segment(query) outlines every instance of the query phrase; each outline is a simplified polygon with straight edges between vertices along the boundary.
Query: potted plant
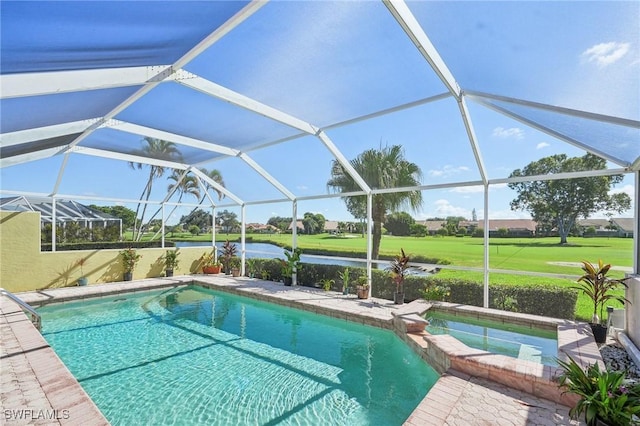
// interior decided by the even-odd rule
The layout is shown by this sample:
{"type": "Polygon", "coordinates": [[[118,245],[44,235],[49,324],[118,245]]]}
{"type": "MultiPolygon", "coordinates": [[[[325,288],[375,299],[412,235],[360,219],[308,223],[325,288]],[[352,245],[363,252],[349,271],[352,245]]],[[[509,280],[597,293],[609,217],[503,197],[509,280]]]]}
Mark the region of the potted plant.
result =
{"type": "Polygon", "coordinates": [[[281,265],[281,270],[283,281],[286,286],[291,286],[293,282],[293,275],[297,273],[301,268],[301,264],[300,260],[302,252],[298,247],[291,252],[285,251],[286,260],[280,259],[281,265]]]}
{"type": "Polygon", "coordinates": [[[347,267],[340,273],[338,274],[339,278],[342,282],[343,286],[342,291],[343,295],[348,295],[349,293],[349,283],[350,279],[349,272],[349,268],[347,267]]]}
{"type": "Polygon", "coordinates": [[[164,256],[164,258],[166,277],[172,277],[175,269],[177,269],[179,262],[178,257],[180,253],[177,248],[174,250],[167,250],[164,256]]]}
{"type": "Polygon", "coordinates": [[[217,274],[221,272],[222,266],[220,262],[216,260],[213,253],[204,253],[201,257],[201,262],[204,275],[205,274],[217,274]]]}
{"type": "Polygon", "coordinates": [[[334,285],[335,284],[335,280],[328,278],[324,278],[320,280],[320,284],[321,284],[324,291],[330,291],[333,284],[334,285]]]}
{"type": "Polygon", "coordinates": [[[387,269],[390,273],[392,281],[396,284],[396,289],[394,295],[394,304],[404,304],[404,290],[403,286],[405,278],[409,273],[409,263],[410,259],[408,255],[407,256],[401,247],[401,253],[395,256],[390,265],[387,269]]]}
{"type": "Polygon", "coordinates": [[[597,343],[606,343],[607,328],[604,322],[603,314],[605,303],[610,300],[614,300],[624,304],[625,302],[630,303],[623,295],[615,294],[611,293],[621,285],[627,288],[626,278],[620,279],[615,279],[606,277],[611,268],[610,264],[605,265],[600,258],[598,264],[594,265],[586,261],[582,261],[582,269],[585,273],[577,280],[581,285],[570,287],[581,291],[591,299],[594,306],[593,315],[590,323],[595,339],[597,343]],[[598,310],[599,308],[600,316],[598,316],[598,310]]]}
{"type": "Polygon", "coordinates": [[[239,277],[240,275],[240,271],[241,259],[237,257],[232,257],[229,261],[230,271],[231,269],[231,275],[234,277],[239,277]]]}
{"type": "Polygon", "coordinates": [[[137,263],[142,256],[138,254],[136,250],[132,248],[128,248],[123,250],[119,253],[122,259],[123,267],[123,277],[124,281],[131,281],[133,277],[133,272],[137,263]]]}
{"type": "Polygon", "coordinates": [[[369,290],[370,286],[369,285],[367,276],[358,276],[357,287],[356,285],[357,295],[358,299],[367,299],[369,296],[369,290]]]}
{"type": "Polygon", "coordinates": [[[231,259],[235,257],[237,252],[237,248],[235,244],[232,243],[228,240],[226,240],[222,247],[222,261],[224,268],[225,274],[230,275],[231,273],[231,259]]]}
{"type": "Polygon", "coordinates": [[[258,272],[258,259],[254,258],[250,258],[246,259],[246,268],[249,278],[254,278],[258,272]]]}
{"type": "Polygon", "coordinates": [[[584,418],[588,426],[599,425],[631,425],[638,421],[637,416],[640,416],[640,382],[632,383],[625,382],[625,372],[611,372],[600,369],[597,363],[591,365],[585,370],[570,357],[568,362],[558,360],[558,364],[563,371],[559,378],[559,386],[564,389],[564,393],[572,393],[578,395],[580,398],[576,405],[570,409],[569,414],[576,421],[584,412],[584,418]]]}
{"type": "Polygon", "coordinates": [[[80,275],[82,275],[78,278],[77,282],[79,286],[86,286],[88,283],[88,278],[84,276],[83,271],[83,267],[85,264],[87,260],[87,259],[83,257],[79,259],[78,259],[76,263],[80,268],[80,275]]]}

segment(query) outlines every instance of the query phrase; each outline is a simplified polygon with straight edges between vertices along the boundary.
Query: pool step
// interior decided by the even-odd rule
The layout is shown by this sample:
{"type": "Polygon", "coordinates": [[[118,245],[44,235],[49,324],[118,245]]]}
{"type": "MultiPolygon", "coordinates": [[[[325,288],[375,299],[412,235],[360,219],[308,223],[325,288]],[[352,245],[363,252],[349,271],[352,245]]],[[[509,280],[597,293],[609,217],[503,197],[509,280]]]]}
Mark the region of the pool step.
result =
{"type": "Polygon", "coordinates": [[[428,324],[429,326],[429,321],[415,313],[407,314],[394,317],[394,321],[401,320],[407,333],[416,333],[423,332],[428,324]]]}
{"type": "Polygon", "coordinates": [[[542,363],[542,356],[541,351],[537,348],[533,346],[525,344],[521,344],[518,356],[518,359],[528,360],[533,362],[542,363]]]}

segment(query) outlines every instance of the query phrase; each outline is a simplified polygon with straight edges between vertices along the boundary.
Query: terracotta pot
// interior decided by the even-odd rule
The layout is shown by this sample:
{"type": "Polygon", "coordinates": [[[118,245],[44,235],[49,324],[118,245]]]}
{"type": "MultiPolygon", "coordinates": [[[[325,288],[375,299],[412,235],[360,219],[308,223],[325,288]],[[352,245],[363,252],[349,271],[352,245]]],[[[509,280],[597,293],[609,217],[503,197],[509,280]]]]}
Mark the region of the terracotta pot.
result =
{"type": "Polygon", "coordinates": [[[233,277],[239,277],[240,275],[240,269],[238,268],[232,268],[231,271],[233,277]]]}
{"type": "Polygon", "coordinates": [[[217,265],[219,266],[204,266],[203,269],[203,273],[206,274],[219,274],[221,270],[221,266],[217,265]]]}
{"type": "Polygon", "coordinates": [[[357,297],[360,299],[367,299],[369,294],[369,289],[368,287],[362,288],[364,287],[358,287],[357,290],[357,297]]]}

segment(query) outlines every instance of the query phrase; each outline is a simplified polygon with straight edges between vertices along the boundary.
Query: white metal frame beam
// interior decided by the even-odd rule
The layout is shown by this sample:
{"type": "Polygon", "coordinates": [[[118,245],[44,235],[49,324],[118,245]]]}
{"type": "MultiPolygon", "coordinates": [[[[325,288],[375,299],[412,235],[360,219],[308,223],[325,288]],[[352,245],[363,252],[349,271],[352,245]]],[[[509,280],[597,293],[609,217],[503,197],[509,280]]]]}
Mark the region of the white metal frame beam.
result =
{"type": "Polygon", "coordinates": [[[0,76],[0,85],[3,89],[0,93],[0,99],[4,99],[65,93],[143,85],[157,78],[160,73],[167,69],[169,65],[113,68],[48,72],[38,73],[10,74],[0,76]]]}
{"type": "Polygon", "coordinates": [[[158,159],[154,158],[122,153],[111,151],[85,147],[80,147],[76,146],[71,151],[78,154],[88,155],[124,161],[134,163],[138,163],[161,167],[182,170],[188,169],[190,166],[186,164],[182,163],[158,159]]]}
{"type": "Polygon", "coordinates": [[[410,10],[405,2],[401,0],[383,0],[384,4],[417,48],[452,95],[459,99],[461,96],[461,90],[453,75],[410,10]]]}
{"type": "MultiPolygon", "coordinates": [[[[183,67],[207,49],[265,5],[266,1],[253,1],[246,6],[205,38],[179,59],[172,65],[161,71],[147,83],[102,118],[102,122],[106,122],[114,117],[150,91],[163,81],[171,77],[173,73],[183,67]]],[[[72,148],[87,137],[100,126],[96,125],[91,127],[84,132],[71,144],[70,148],[72,148]]]]}
{"type": "Polygon", "coordinates": [[[509,117],[526,125],[565,142],[578,148],[594,154],[607,160],[624,167],[630,167],[632,163],[613,156],[559,132],[541,124],[492,103],[483,97],[475,96],[471,96],[469,97],[482,105],[492,110],[509,117]]]}
{"type": "Polygon", "coordinates": [[[240,94],[203,78],[188,72],[181,70],[176,82],[205,94],[222,100],[231,104],[261,115],[302,131],[308,134],[316,134],[319,129],[306,122],[246,96],[240,94]]]}
{"type": "Polygon", "coordinates": [[[166,140],[179,144],[195,148],[214,152],[231,156],[237,156],[240,151],[228,147],[200,140],[148,127],[118,120],[112,119],[100,126],[142,136],[166,140]]]}
{"type": "Polygon", "coordinates": [[[96,118],[41,127],[6,133],[0,135],[0,142],[2,147],[6,147],[41,140],[82,132],[100,120],[96,118]]]}

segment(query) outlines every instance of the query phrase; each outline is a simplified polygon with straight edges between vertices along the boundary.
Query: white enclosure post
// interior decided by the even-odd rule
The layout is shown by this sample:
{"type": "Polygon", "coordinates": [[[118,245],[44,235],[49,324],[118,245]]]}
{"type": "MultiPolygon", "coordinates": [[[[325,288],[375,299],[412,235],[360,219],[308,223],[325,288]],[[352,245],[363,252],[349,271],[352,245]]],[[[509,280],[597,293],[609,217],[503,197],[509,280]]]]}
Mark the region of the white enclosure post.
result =
{"type": "Polygon", "coordinates": [[[246,235],[245,226],[246,228],[246,207],[244,203],[241,207],[241,269],[240,267],[241,272],[241,276],[245,276],[245,267],[246,247],[245,243],[246,235]]]}
{"type": "Polygon", "coordinates": [[[52,248],[52,252],[56,252],[56,242],[57,238],[56,231],[56,199],[52,197],[52,248]]]}
{"type": "Polygon", "coordinates": [[[483,222],[484,230],[484,236],[483,234],[484,242],[483,277],[483,307],[488,308],[489,306],[489,194],[489,187],[486,183],[484,186],[484,218],[483,222]]]}
{"type": "Polygon", "coordinates": [[[161,231],[161,247],[165,249],[165,203],[161,203],[161,214],[162,218],[161,231]]]}
{"type": "MultiPolygon", "coordinates": [[[[295,250],[297,247],[297,201],[293,199],[292,206],[292,250],[295,250]]],[[[297,285],[297,271],[298,270],[294,269],[292,277],[292,285],[297,285]]]]}
{"type": "Polygon", "coordinates": [[[640,275],[640,206],[640,171],[635,171],[635,202],[634,217],[633,240],[634,254],[633,273],[636,275],[640,275]]]}
{"type": "Polygon", "coordinates": [[[369,284],[369,293],[368,298],[371,298],[373,290],[372,283],[372,218],[372,194],[370,191],[367,195],[367,280],[369,284]]]}
{"type": "Polygon", "coordinates": [[[216,216],[215,218],[216,212],[216,208],[212,206],[212,245],[214,252],[214,259],[217,263],[218,257],[218,253],[216,245],[216,216]]]}

